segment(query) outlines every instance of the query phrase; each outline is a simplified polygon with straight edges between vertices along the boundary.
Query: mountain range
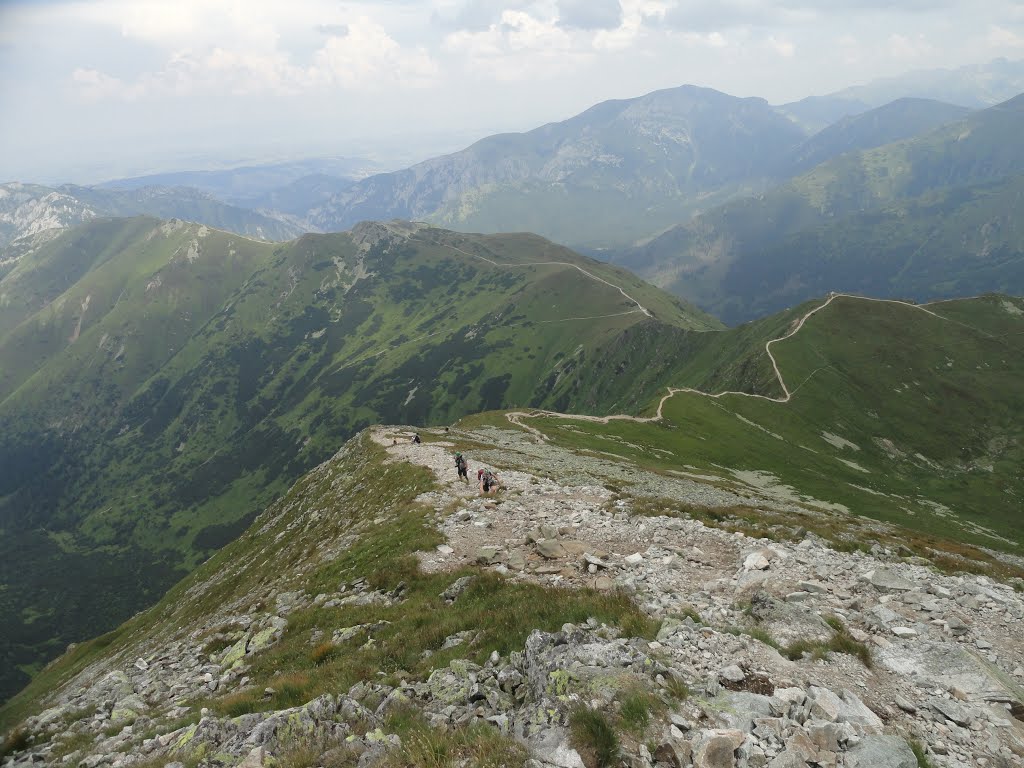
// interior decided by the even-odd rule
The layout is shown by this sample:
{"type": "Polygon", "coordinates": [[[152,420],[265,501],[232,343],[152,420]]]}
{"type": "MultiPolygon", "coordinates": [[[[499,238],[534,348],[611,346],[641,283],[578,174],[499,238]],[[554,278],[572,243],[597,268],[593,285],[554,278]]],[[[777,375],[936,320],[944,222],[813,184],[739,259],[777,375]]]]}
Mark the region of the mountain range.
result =
{"type": "Polygon", "coordinates": [[[1024,61],[1011,61],[1001,58],[986,63],[951,69],[919,70],[892,77],[878,79],[862,85],[853,86],[824,95],[807,97],[799,101],[781,105],[780,109],[811,132],[817,132],[845,118],[863,113],[903,98],[935,100],[971,109],[982,109],[1003,102],[1024,91],[1024,61]]]}
{"type": "Polygon", "coordinates": [[[611,258],[676,294],[686,297],[730,323],[741,322],[801,301],[824,290],[864,291],[879,296],[908,296],[919,300],[997,290],[1020,293],[1024,288],[1019,282],[1021,254],[1013,210],[1019,184],[1014,178],[1024,172],[1024,147],[1019,138],[1024,125],[1023,95],[931,131],[896,142],[842,154],[760,196],[733,201],[672,228],[650,242],[611,258]]]}
{"type": "Polygon", "coordinates": [[[309,222],[322,229],[344,228],[363,218],[420,218],[459,229],[490,231],[529,230],[576,246],[626,242],[681,219],[705,197],[759,189],[775,171],[774,156],[798,146],[805,134],[762,99],[739,99],[708,89],[686,86],[627,100],[603,102],[569,120],[543,126],[527,133],[498,135],[484,139],[461,152],[421,163],[404,171],[367,177],[310,214],[309,222]]]}
{"type": "Polygon", "coordinates": [[[17,182],[0,184],[0,247],[22,237],[33,235],[51,229],[65,228],[100,217],[147,215],[163,218],[178,218],[202,222],[208,226],[224,228],[238,234],[265,240],[287,240],[300,234],[304,229],[282,217],[269,215],[224,203],[205,192],[190,187],[141,187],[128,190],[112,190],[66,184],[56,188],[17,182]]]}
{"type": "Polygon", "coordinates": [[[357,158],[338,158],[324,157],[305,160],[237,167],[221,170],[179,171],[112,180],[96,186],[103,189],[124,191],[152,187],[188,187],[197,189],[227,203],[247,208],[262,207],[262,203],[271,193],[311,177],[328,177],[339,182],[354,181],[379,170],[376,164],[368,160],[357,158]]]}
{"type": "MultiPolygon", "coordinates": [[[[627,100],[604,102],[571,119],[523,133],[491,136],[460,152],[421,163],[402,171],[366,176],[367,165],[354,160],[311,161],[218,171],[179,173],[120,180],[98,188],[20,189],[18,205],[7,195],[5,240],[93,216],[144,214],[192,220],[263,239],[285,240],[301,232],[344,229],[363,219],[410,218],[460,230],[536,232],[603,258],[634,266],[655,282],[714,311],[724,311],[713,286],[703,286],[703,277],[684,287],[670,277],[693,269],[692,254],[678,252],[671,243],[688,227],[707,228],[715,219],[730,218],[762,194],[778,200],[804,176],[836,174],[831,190],[863,187],[863,170],[837,159],[868,150],[919,139],[944,125],[969,119],[966,106],[908,96],[870,108],[890,86],[906,93],[942,94],[921,85],[942,79],[920,72],[907,79],[817,98],[848,105],[827,126],[811,135],[792,105],[773,107],[760,99],[739,99],[707,89],[685,86],[627,100]],[[151,184],[195,184],[200,191],[151,184]],[[230,202],[222,204],[209,197],[214,192],[230,202]]],[[[953,79],[972,105],[985,103],[1013,86],[1019,66],[996,61],[987,67],[958,71],[953,79]]],[[[960,185],[956,169],[943,168],[947,158],[933,153],[916,161],[941,177],[928,184],[960,185]]],[[[855,209],[831,206],[823,215],[834,219],[876,204],[862,200],[855,209]]],[[[729,322],[755,317],[762,306],[728,313],[729,322]]],[[[998,283],[989,289],[1015,291],[1013,283],[998,283]]],[[[790,294],[795,302],[815,295],[810,291],[790,294]]],[[[992,139],[1013,147],[1010,135],[992,139]]],[[[791,221],[774,232],[790,234],[791,221]]],[[[897,236],[897,240],[916,237],[916,230],[897,236]]],[[[854,283],[827,287],[853,290],[854,283]]]]}

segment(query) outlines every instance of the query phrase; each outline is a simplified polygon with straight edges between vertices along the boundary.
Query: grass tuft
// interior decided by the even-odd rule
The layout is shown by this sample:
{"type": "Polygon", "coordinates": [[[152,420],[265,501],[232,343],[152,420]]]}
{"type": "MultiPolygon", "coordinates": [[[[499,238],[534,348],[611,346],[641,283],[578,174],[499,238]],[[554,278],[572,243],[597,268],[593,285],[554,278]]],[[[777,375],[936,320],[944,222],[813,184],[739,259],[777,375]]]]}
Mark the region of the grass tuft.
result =
{"type": "Polygon", "coordinates": [[[618,762],[620,749],[619,739],[611,722],[602,712],[582,706],[572,712],[570,716],[570,741],[589,768],[609,768],[618,762]]]}
{"type": "Polygon", "coordinates": [[[666,681],[666,691],[671,698],[678,702],[686,701],[691,696],[691,690],[685,681],[680,677],[675,674],[669,674],[666,681]]]}
{"type": "Polygon", "coordinates": [[[305,734],[284,745],[280,756],[275,764],[279,768],[353,768],[358,765],[358,754],[342,741],[314,735],[305,734]]]}
{"type": "Polygon", "coordinates": [[[339,655],[340,651],[339,647],[329,640],[316,645],[310,653],[310,660],[315,666],[319,666],[331,660],[339,655]]]}
{"type": "Polygon", "coordinates": [[[622,699],[619,713],[624,726],[635,734],[642,734],[650,725],[652,713],[661,713],[666,707],[663,701],[647,691],[640,689],[628,691],[622,699]]]}
{"type": "Polygon", "coordinates": [[[73,735],[67,736],[62,740],[53,742],[54,748],[50,755],[50,760],[57,761],[66,756],[91,746],[95,741],[95,736],[90,733],[79,733],[73,735]]]}
{"type": "Polygon", "coordinates": [[[233,718],[256,711],[260,704],[259,698],[255,690],[245,689],[222,697],[210,703],[210,708],[218,714],[224,717],[233,718]]]}
{"type": "Polygon", "coordinates": [[[805,653],[816,659],[825,659],[830,651],[855,656],[869,669],[873,667],[873,658],[869,647],[851,636],[845,625],[839,617],[832,615],[822,617],[825,622],[834,632],[828,640],[799,640],[779,649],[782,654],[792,660],[800,659],[805,653]]]}
{"type": "Polygon", "coordinates": [[[529,755],[523,746],[491,726],[479,723],[466,727],[447,730],[432,728],[425,723],[420,715],[406,713],[401,718],[397,732],[401,740],[401,746],[392,751],[381,765],[385,768],[452,768],[465,765],[483,768],[524,768],[529,755]]]}

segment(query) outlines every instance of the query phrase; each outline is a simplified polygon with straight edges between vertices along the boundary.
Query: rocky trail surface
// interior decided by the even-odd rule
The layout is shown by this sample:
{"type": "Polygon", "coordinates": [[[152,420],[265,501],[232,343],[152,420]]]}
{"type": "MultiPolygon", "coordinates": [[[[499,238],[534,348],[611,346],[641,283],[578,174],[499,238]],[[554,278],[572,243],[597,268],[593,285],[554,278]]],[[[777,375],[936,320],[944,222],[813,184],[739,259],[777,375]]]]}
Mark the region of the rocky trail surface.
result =
{"type": "MultiPolygon", "coordinates": [[[[386,730],[387,715],[398,706],[414,706],[439,730],[481,722],[526,746],[532,768],[608,765],[714,768],[826,768],[1004,767],[1024,765],[1024,597],[1011,586],[977,576],[941,574],[920,558],[903,558],[879,545],[869,552],[836,552],[811,533],[798,542],[749,538],[677,514],[656,514],[673,501],[710,508],[738,503],[786,512],[785,501],[745,496],[688,477],[667,478],[627,464],[561,450],[514,429],[425,430],[422,445],[404,428],[374,428],[369,436],[388,453],[383,467],[421,466],[430,469],[437,483],[417,500],[433,510],[444,544],[417,554],[421,570],[436,574],[459,571],[442,595],[454,607],[473,582],[492,571],[513,582],[627,593],[658,626],[645,640],[589,619],[554,632],[534,631],[520,650],[479,663],[459,658],[425,676],[389,684],[376,677],[289,708],[224,717],[201,707],[204,700],[253,688],[252,668],[289,632],[290,617],[311,605],[340,609],[403,605],[402,591],[380,592],[361,579],[318,595],[293,586],[253,585],[252,592],[166,637],[150,638],[95,663],[50,697],[46,710],[26,721],[29,748],[5,759],[4,766],[271,766],[298,732],[340,745],[307,765],[377,765],[402,745],[399,736],[386,730]],[[617,757],[603,764],[571,735],[572,714],[583,707],[622,721],[627,692],[647,695],[649,720],[642,730],[622,733],[617,757]],[[457,441],[468,456],[471,479],[482,465],[496,470],[504,488],[490,497],[457,479],[452,456],[457,441]]],[[[308,536],[324,513],[314,505],[294,508],[287,536],[308,536]]],[[[374,633],[373,625],[315,627],[308,640],[344,642],[354,632],[374,633]]],[[[317,550],[336,556],[363,534],[355,530],[317,550]]],[[[443,647],[473,647],[475,631],[446,637],[443,647]]],[[[312,473],[326,476],[345,451],[312,473]]],[[[270,527],[269,510],[255,525],[270,527]]]]}

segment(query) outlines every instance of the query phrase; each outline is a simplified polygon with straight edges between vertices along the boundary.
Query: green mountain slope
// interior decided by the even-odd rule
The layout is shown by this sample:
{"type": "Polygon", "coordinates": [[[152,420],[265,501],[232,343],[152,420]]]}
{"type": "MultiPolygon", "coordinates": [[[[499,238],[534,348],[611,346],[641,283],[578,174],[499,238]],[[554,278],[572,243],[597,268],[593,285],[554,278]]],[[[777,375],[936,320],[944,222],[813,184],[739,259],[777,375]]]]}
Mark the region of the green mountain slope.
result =
{"type": "Polygon", "coordinates": [[[776,310],[803,300],[807,295],[837,289],[873,296],[910,298],[918,300],[971,296],[993,291],[1018,294],[1024,290],[1024,230],[1019,214],[1024,197],[1024,175],[1001,182],[956,188],[927,195],[873,212],[852,216],[827,226],[803,230],[757,250],[731,265],[714,287],[716,309],[729,321],[776,310]]]}
{"type": "MultiPolygon", "coordinates": [[[[545,416],[524,421],[560,445],[601,450],[684,476],[690,474],[740,490],[771,494],[838,515],[835,526],[857,526],[858,517],[893,522],[914,531],[921,541],[948,539],[1017,554],[1024,553],[1024,523],[1019,514],[1024,485],[1020,469],[1024,453],[1024,361],[1024,300],[995,296],[920,306],[839,296],[808,318],[798,332],[770,347],[792,398],[769,399],[732,394],[715,397],[681,391],[663,404],[664,425],[614,420],[606,424],[545,416]]],[[[799,317],[823,304],[804,304],[799,317]]]]}
{"type": "Polygon", "coordinates": [[[785,176],[796,176],[808,171],[818,165],[848,152],[870,149],[919,135],[935,129],[944,124],[963,119],[969,114],[970,109],[927,99],[901,98],[883,106],[863,113],[841,119],[825,128],[810,138],[794,151],[786,164],[785,176]]]}
{"type": "Polygon", "coordinates": [[[614,267],[590,260],[533,235],[473,236],[414,225],[361,225],[349,233],[305,237],[284,245],[265,244],[191,224],[140,219],[94,223],[65,234],[21,258],[0,284],[0,293],[23,297],[7,308],[0,334],[0,465],[0,527],[5,530],[0,558],[0,614],[9,630],[0,641],[4,691],[14,690],[39,661],[71,641],[111,626],[164,590],[180,574],[238,535],[266,503],[360,428],[376,422],[445,423],[471,412],[510,406],[562,407],[601,412],[642,407],[663,383],[654,372],[667,368],[658,338],[679,337],[686,329],[719,329],[721,324],[614,267]],[[601,350],[620,349],[634,335],[648,341],[616,371],[613,385],[593,393],[582,385],[605,374],[601,350]]]}
{"type": "Polygon", "coordinates": [[[633,99],[601,103],[573,118],[525,133],[491,136],[458,153],[426,161],[403,171],[369,177],[336,196],[331,203],[311,213],[309,223],[323,230],[341,229],[363,219],[400,218],[422,219],[458,229],[490,231],[529,230],[574,245],[624,244],[678,222],[683,215],[745,189],[758,189],[775,170],[775,158],[796,146],[806,135],[761,99],[739,99],[708,89],[686,86],[633,99]]]}
{"type": "MultiPolygon", "coordinates": [[[[945,260],[962,264],[973,258],[979,268],[1006,272],[999,265],[1013,254],[973,248],[979,239],[970,232],[952,229],[945,219],[953,209],[959,222],[998,222],[1016,195],[1011,178],[1024,172],[1024,96],[1020,97],[918,137],[836,158],[766,194],[729,203],[670,230],[644,246],[615,256],[615,260],[651,281],[718,314],[729,323],[755,318],[759,311],[806,299],[823,290],[878,290],[885,296],[957,295],[973,289],[1021,292],[1024,287],[1012,281],[957,283],[966,271],[946,273],[940,268],[945,260]],[[925,251],[940,244],[949,251],[930,263],[937,269],[929,282],[898,279],[913,242],[925,251]],[[1005,181],[1004,193],[985,189],[959,189],[1005,181]],[[879,218],[868,214],[879,213],[886,224],[884,246],[875,227],[879,218]],[[809,251],[802,251],[787,239],[798,234],[809,251]],[[892,261],[869,286],[879,262],[892,261]],[[768,273],[775,275],[767,284],[755,280],[768,273]],[[809,265],[807,272],[792,268],[800,264],[809,265]],[[945,239],[931,239],[941,231],[945,239]]],[[[999,239],[997,223],[984,237],[999,239]]],[[[928,262],[922,260],[918,268],[923,272],[928,262]]]]}

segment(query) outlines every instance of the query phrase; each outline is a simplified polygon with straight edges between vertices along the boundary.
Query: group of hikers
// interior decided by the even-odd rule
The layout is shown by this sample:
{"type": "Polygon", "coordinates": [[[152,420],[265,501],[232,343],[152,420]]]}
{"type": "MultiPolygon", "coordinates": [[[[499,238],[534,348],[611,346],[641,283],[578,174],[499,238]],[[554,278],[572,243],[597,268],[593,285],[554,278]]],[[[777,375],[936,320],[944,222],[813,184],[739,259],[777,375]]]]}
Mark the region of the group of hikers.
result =
{"type": "MultiPolygon", "coordinates": [[[[481,467],[477,473],[477,480],[481,494],[488,495],[496,493],[500,487],[499,479],[496,474],[492,470],[481,467]]],[[[459,479],[469,483],[468,474],[468,465],[465,456],[460,452],[456,452],[454,459],[459,479]]]]}
{"type": "MultiPolygon", "coordinates": [[[[499,479],[496,473],[490,469],[482,467],[477,470],[477,481],[481,494],[486,495],[496,494],[501,487],[499,479]]],[[[456,452],[454,456],[455,466],[460,480],[469,483],[468,470],[468,464],[464,455],[460,452],[456,452]]],[[[419,445],[422,441],[419,433],[414,433],[411,442],[419,445]]],[[[397,439],[393,439],[392,444],[397,446],[397,439]]]]}

